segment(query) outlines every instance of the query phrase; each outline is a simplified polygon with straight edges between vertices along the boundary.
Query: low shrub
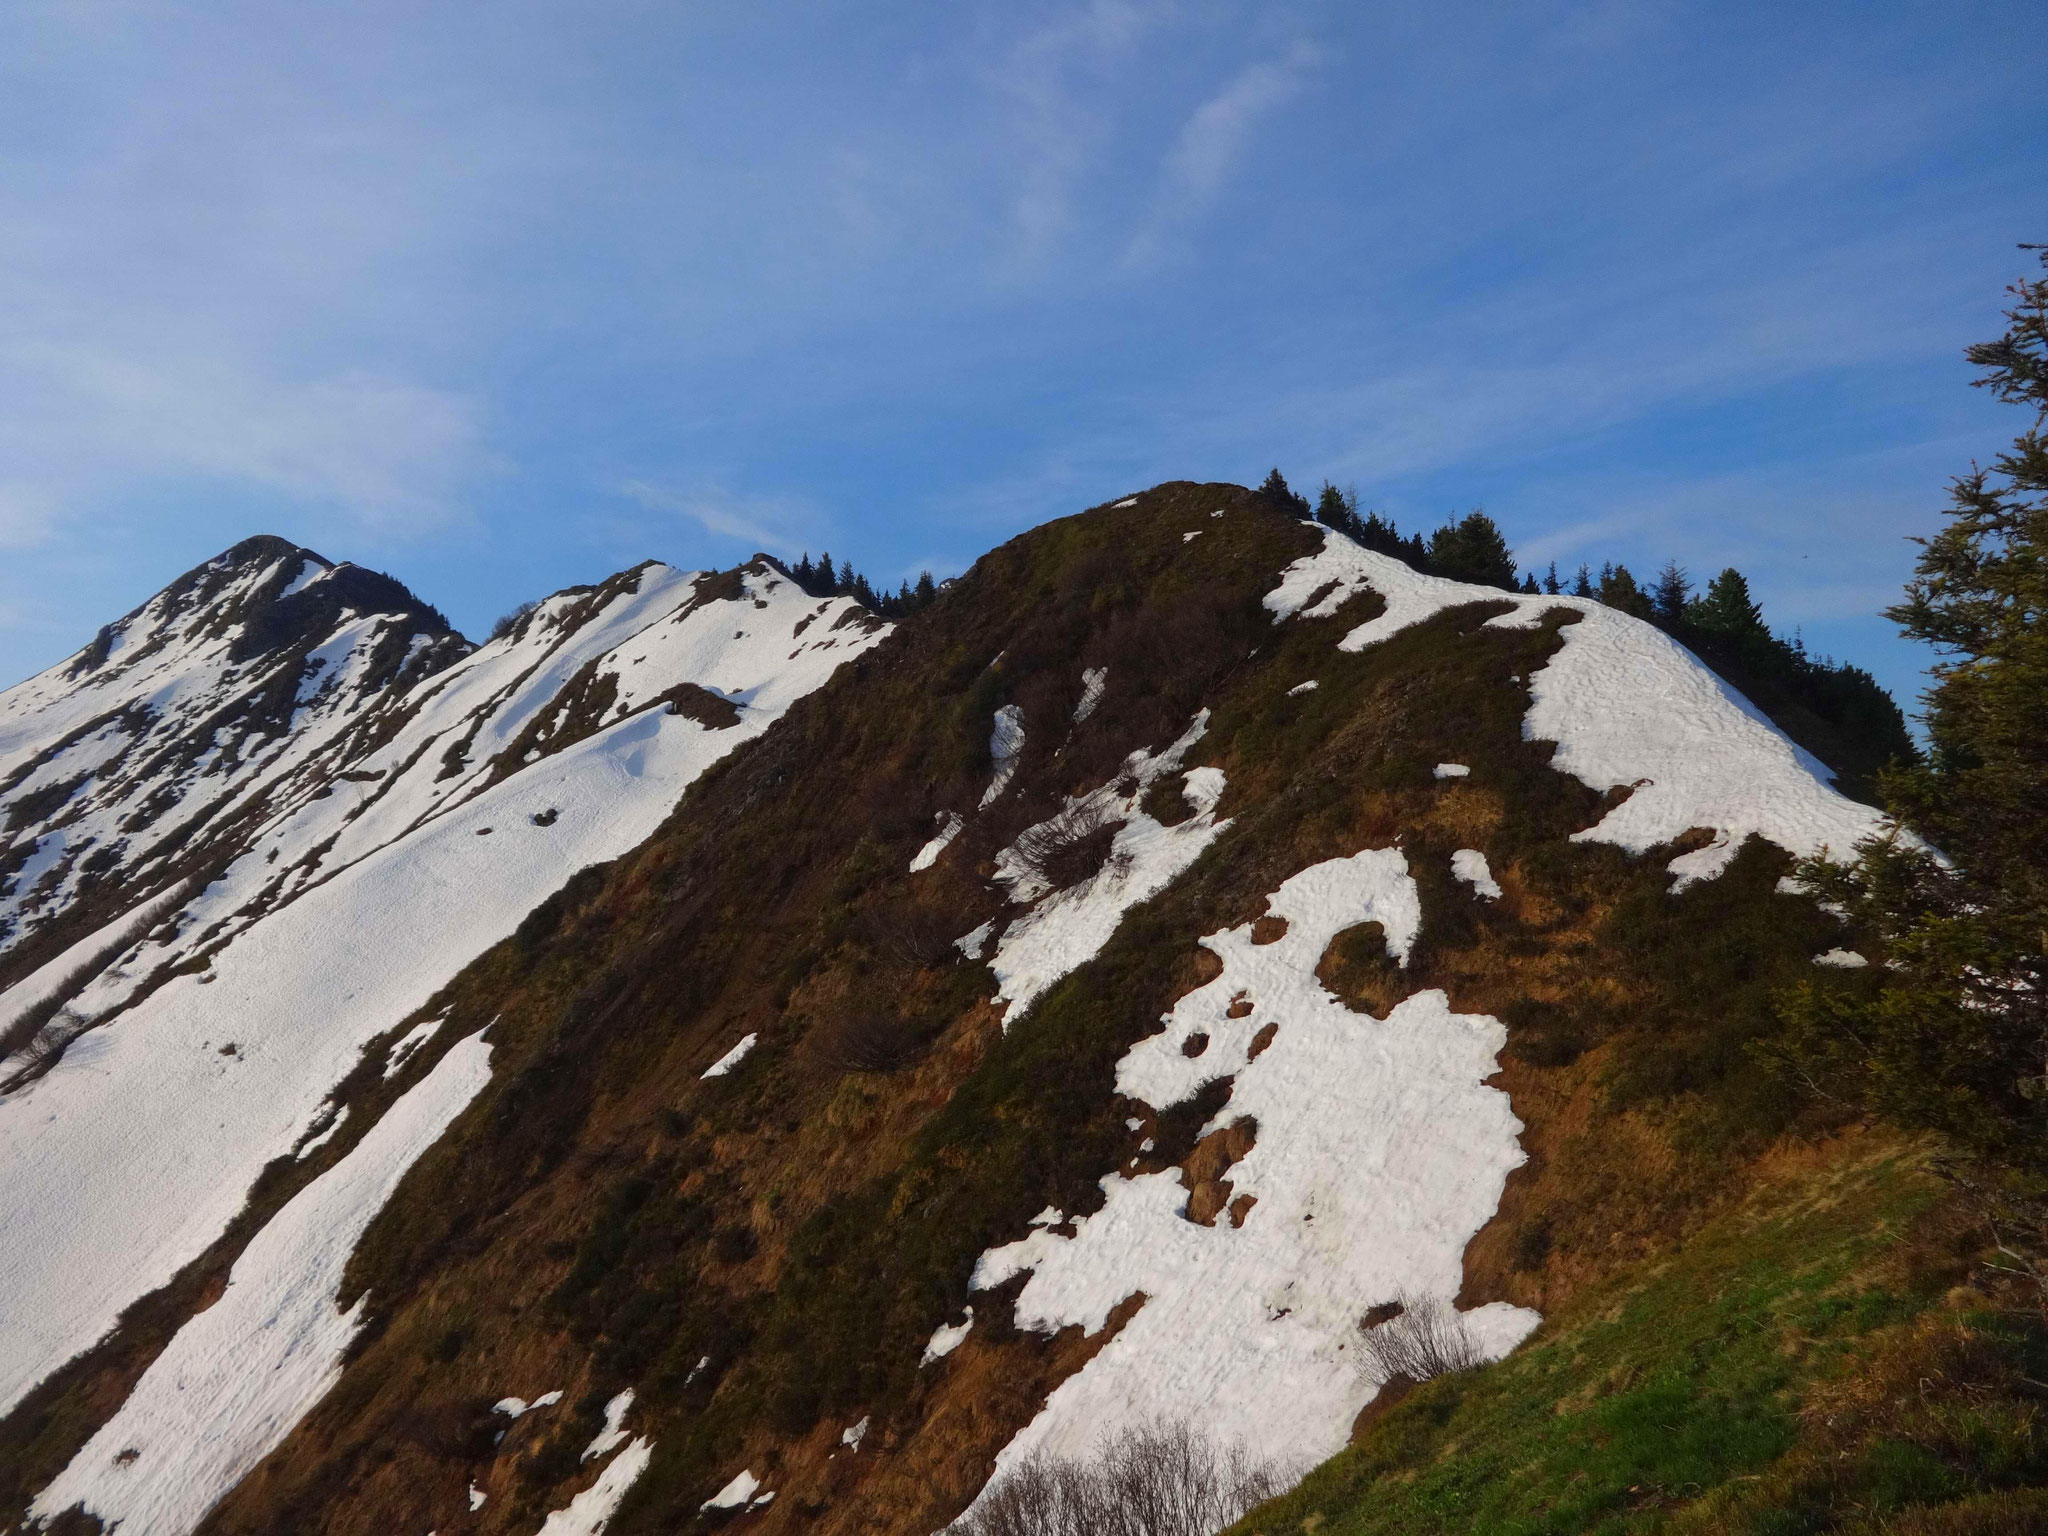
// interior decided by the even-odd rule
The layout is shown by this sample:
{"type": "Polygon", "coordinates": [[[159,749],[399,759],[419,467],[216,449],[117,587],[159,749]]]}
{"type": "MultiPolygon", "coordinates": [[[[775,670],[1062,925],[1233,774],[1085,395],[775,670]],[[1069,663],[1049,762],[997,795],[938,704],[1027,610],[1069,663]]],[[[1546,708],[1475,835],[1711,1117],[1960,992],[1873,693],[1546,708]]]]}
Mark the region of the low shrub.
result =
{"type": "Polygon", "coordinates": [[[947,1529],[955,1536],[1211,1536],[1257,1505],[1282,1493],[1296,1479],[1277,1465],[1254,1458],[1241,1443],[1222,1448],[1185,1421],[1173,1420],[1125,1430],[1103,1440],[1094,1455],[1084,1458],[1032,1457],[1003,1475],[966,1514],[947,1529]]]}
{"type": "Polygon", "coordinates": [[[1361,1331],[1360,1371],[1382,1385],[1399,1378],[1418,1383],[1473,1369],[1486,1361],[1481,1346],[1454,1305],[1442,1297],[1398,1294],[1391,1317],[1361,1331]]]}

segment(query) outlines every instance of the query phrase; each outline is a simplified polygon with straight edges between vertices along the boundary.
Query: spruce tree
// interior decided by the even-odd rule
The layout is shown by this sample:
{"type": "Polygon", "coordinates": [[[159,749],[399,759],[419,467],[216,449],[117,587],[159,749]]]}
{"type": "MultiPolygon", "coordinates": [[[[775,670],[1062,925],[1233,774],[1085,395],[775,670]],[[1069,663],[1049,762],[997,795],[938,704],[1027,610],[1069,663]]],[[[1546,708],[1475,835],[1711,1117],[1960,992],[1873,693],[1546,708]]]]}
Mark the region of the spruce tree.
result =
{"type": "Polygon", "coordinates": [[[2029,1237],[2006,1236],[2048,1294],[2048,1092],[2048,535],[2048,277],[2016,284],[2005,336],[1966,353],[1982,373],[1975,385],[2031,411],[2032,422],[1989,469],[1976,468],[1953,482],[1946,525],[1925,541],[1904,600],[1886,612],[1906,633],[1939,653],[1922,715],[1930,748],[1923,762],[1891,768],[1880,783],[1900,832],[1862,845],[1853,868],[1811,860],[1801,874],[1868,934],[1873,989],[1840,978],[1808,983],[1786,1001],[1789,1037],[1780,1054],[1803,1082],[1911,1127],[1938,1131],[2021,1182],[2005,1183],[1986,1219],[2016,1223],[2029,1237]]]}
{"type": "Polygon", "coordinates": [[[1674,559],[1670,559],[1661,570],[1651,593],[1656,620],[1668,628],[1676,628],[1684,621],[1686,608],[1691,595],[1689,575],[1674,559]]]}
{"type": "Polygon", "coordinates": [[[1311,516],[1311,509],[1307,499],[1292,491],[1276,465],[1258,489],[1260,494],[1291,515],[1306,519],[1311,516]]]}
{"type": "Polygon", "coordinates": [[[1348,533],[1356,520],[1354,507],[1348,503],[1344,492],[1326,479],[1323,485],[1314,510],[1315,520],[1324,525],[1348,533]]]}
{"type": "Polygon", "coordinates": [[[1746,580],[1737,569],[1730,567],[1725,569],[1710,582],[1702,595],[1686,605],[1686,623],[1706,634],[1728,640],[1739,645],[1770,637],[1759,606],[1753,599],[1746,580]]]}
{"type": "Polygon", "coordinates": [[[1588,564],[1582,563],[1577,570],[1570,594],[1579,598],[1590,599],[1596,596],[1590,577],[1588,564]]]}
{"type": "Polygon", "coordinates": [[[1625,565],[1603,565],[1597,596],[1603,604],[1639,618],[1648,619],[1654,617],[1655,609],[1651,596],[1643,591],[1625,565]]]}
{"type": "Polygon", "coordinates": [[[1543,580],[1543,591],[1549,595],[1559,595],[1562,590],[1562,586],[1557,569],[1556,563],[1553,559],[1549,564],[1546,574],[1543,580]]]}
{"type": "Polygon", "coordinates": [[[1428,549],[1428,568],[1436,574],[1463,581],[1517,590],[1516,565],[1500,530],[1484,512],[1476,510],[1457,522],[1444,525],[1432,536],[1428,549]]]}
{"type": "Polygon", "coordinates": [[[919,607],[930,604],[936,598],[936,586],[930,570],[922,570],[919,575],[915,589],[915,597],[919,607]]]}

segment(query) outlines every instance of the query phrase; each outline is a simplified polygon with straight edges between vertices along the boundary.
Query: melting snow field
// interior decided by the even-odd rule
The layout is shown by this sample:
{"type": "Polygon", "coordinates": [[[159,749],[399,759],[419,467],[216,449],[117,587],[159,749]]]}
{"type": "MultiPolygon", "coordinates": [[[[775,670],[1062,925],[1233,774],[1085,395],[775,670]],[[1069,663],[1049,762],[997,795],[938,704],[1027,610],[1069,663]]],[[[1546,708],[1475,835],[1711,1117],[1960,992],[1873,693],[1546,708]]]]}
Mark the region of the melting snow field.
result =
{"type": "MultiPolygon", "coordinates": [[[[998,1001],[1006,1002],[1005,1027],[1019,1017],[1042,993],[1101,950],[1129,908],[1157,893],[1195,861],[1230,823],[1216,821],[1214,812],[1225,786],[1224,774],[1214,768],[1196,768],[1185,773],[1183,793],[1196,814],[1176,825],[1167,827],[1137,808],[1152,783],[1178,766],[1207,729],[1208,712],[1205,708],[1182,736],[1161,753],[1136,752],[1126,760],[1122,778],[1070,803],[1057,818],[1079,827],[1121,821],[1105,865],[1087,880],[1050,893],[1013,846],[997,857],[997,876],[1009,885],[1013,898],[1031,905],[1002,932],[992,966],[999,982],[998,1001]],[[1126,794],[1118,786],[1135,783],[1126,794]]],[[[1029,828],[1019,841],[1043,832],[1051,822],[1029,828]]],[[[978,941],[969,954],[980,955],[978,941]]]]}
{"type": "Polygon", "coordinates": [[[343,1314],[336,1303],[346,1263],[359,1237],[405,1173],[488,1081],[490,1050],[477,1034],[456,1044],[423,1080],[394,1105],[351,1152],[288,1202],[242,1253],[219,1300],[187,1322],[142,1377],[126,1401],[34,1503],[33,1514],[45,1522],[77,1503],[125,1536],[183,1536],[268,1453],[339,1378],[342,1354],[358,1326],[363,1300],[343,1314]]]}
{"type": "Polygon", "coordinates": [[[1276,618],[1332,616],[1349,597],[1368,590],[1381,594],[1387,611],[1344,635],[1338,648],[1355,653],[1450,607],[1483,602],[1509,603],[1514,609],[1487,621],[1492,627],[1531,628],[1550,610],[1566,609],[1581,617],[1561,630],[1561,649],[1530,679],[1532,705],[1523,727],[1526,738],[1557,742],[1553,765],[1599,791],[1634,785],[1631,795],[1577,839],[1607,842],[1638,854],[1698,827],[1714,830],[1711,844],[1670,861],[1676,888],[1721,874],[1752,832],[1803,858],[1827,849],[1841,856],[1881,827],[1881,814],[1832,790],[1830,770],[1787,737],[1682,646],[1651,625],[1591,600],[1516,594],[1420,574],[1400,561],[1365,550],[1334,530],[1325,530],[1325,548],[1290,565],[1264,603],[1276,618]]]}
{"type": "MultiPolygon", "coordinates": [[[[1269,902],[1288,929],[1275,943],[1255,945],[1249,924],[1201,940],[1224,964],[1220,975],[1176,1004],[1163,1032],[1135,1045],[1118,1067],[1118,1090],[1160,1109],[1188,1100],[1209,1080],[1234,1077],[1232,1096],[1203,1134],[1249,1116],[1257,1121],[1255,1147],[1225,1173],[1236,1195],[1255,1199],[1238,1227],[1228,1215],[1205,1227],[1186,1218],[1188,1194],[1176,1172],[1103,1179],[1104,1209],[1075,1221],[1071,1239],[1040,1223],[1028,1237],[983,1255],[973,1285],[984,1290],[1031,1270],[1016,1307],[1019,1325],[1049,1332],[1075,1323],[1096,1333],[1119,1303],[1142,1292],[1145,1305],[1000,1454],[997,1474],[1037,1452],[1083,1454],[1116,1429],[1174,1416],[1197,1419],[1222,1440],[1241,1439],[1256,1453],[1295,1464],[1324,1459],[1344,1445],[1353,1419],[1377,1388],[1355,1365],[1360,1315],[1399,1293],[1452,1297],[1460,1287],[1464,1246],[1495,1211],[1507,1174],[1524,1160],[1508,1097],[1487,1085],[1506,1033],[1493,1018],[1453,1013],[1440,990],[1412,995],[1382,1020],[1351,1011],[1322,987],[1313,971],[1333,936],[1364,921],[1382,923],[1391,955],[1404,958],[1420,926],[1420,899],[1401,852],[1387,848],[1315,865],[1287,880],[1269,902]],[[1270,1023],[1278,1030],[1254,1058],[1253,1041],[1270,1023]],[[1182,1049],[1197,1034],[1209,1041],[1193,1058],[1182,1049]],[[1230,1016],[1240,995],[1253,1007],[1230,1016]]],[[[1464,1315],[1489,1356],[1505,1354],[1538,1323],[1535,1313],[1497,1303],[1464,1315]]]]}
{"type": "MultiPolygon", "coordinates": [[[[482,734],[509,739],[547,700],[539,680],[617,652],[620,666],[658,654],[741,702],[737,724],[718,731],[661,707],[635,714],[452,805],[425,783],[346,821],[336,860],[353,837],[368,840],[339,871],[236,932],[204,975],[179,975],[132,1009],[78,1039],[48,1075],[0,1101],[0,1412],[107,1331],[127,1304],[166,1281],[225,1230],[266,1161],[293,1151],[366,1043],[413,1013],[475,956],[503,937],[574,869],[619,856],[651,836],[688,784],[883,633],[854,625],[789,652],[792,630],[808,616],[850,609],[846,599],[819,605],[778,577],[750,578],[740,599],[689,606],[696,580],[652,565],[615,601],[619,619],[544,666],[528,656],[506,682],[491,660],[520,637],[487,647],[424,685],[457,696],[473,686],[495,710],[482,734]],[[733,638],[736,611],[753,637],[733,638]]],[[[339,793],[281,819],[272,847],[332,836],[346,798],[339,793]]],[[[251,894],[265,859],[252,852],[192,910],[222,918],[251,894]]],[[[432,782],[437,755],[413,779],[432,782]]]]}

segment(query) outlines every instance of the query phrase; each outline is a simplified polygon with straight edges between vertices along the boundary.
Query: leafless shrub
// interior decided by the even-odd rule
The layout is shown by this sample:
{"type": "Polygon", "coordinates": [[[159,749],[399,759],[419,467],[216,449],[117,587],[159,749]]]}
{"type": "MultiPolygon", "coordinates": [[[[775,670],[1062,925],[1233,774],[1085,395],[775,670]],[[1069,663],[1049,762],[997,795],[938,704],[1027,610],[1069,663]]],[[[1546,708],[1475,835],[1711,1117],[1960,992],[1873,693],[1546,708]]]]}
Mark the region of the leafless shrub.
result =
{"type": "Polygon", "coordinates": [[[923,1053],[924,1045],[908,1022],[894,1015],[878,1011],[857,1011],[829,1020],[820,1031],[818,1050],[827,1065],[841,1072],[851,1071],[881,1073],[893,1072],[912,1063],[923,1053]]]}
{"type": "Polygon", "coordinates": [[[1256,1506],[1286,1490],[1295,1479],[1277,1465],[1255,1459],[1241,1443],[1223,1449],[1185,1421],[1170,1420],[1109,1435],[1088,1458],[1032,1457],[1009,1471],[950,1530],[953,1536],[1212,1536],[1256,1506]]]}
{"type": "Polygon", "coordinates": [[[901,900],[882,904],[867,911],[862,924],[866,936],[882,956],[914,969],[925,969],[955,959],[953,929],[959,925],[913,901],[901,900]]]}
{"type": "Polygon", "coordinates": [[[1079,883],[1100,871],[1111,856],[1111,847],[1123,820],[1118,804],[1108,796],[1090,796],[1072,805],[1055,816],[1024,831],[1010,847],[1010,869],[1013,886],[1035,884],[1045,889],[1060,890],[1079,883]]]}
{"type": "Polygon", "coordinates": [[[1391,1316],[1362,1329],[1360,1369],[1374,1381],[1383,1384],[1398,1377],[1417,1383],[1472,1369],[1486,1362],[1484,1352],[1465,1320],[1450,1301],[1434,1296],[1411,1296],[1402,1292],[1391,1305],[1391,1316]]]}
{"type": "Polygon", "coordinates": [[[12,1091],[50,1068],[73,1040],[90,1026],[91,1019],[65,1005],[46,1015],[38,1013],[41,1023],[24,1036],[17,1030],[10,1030],[0,1052],[0,1092],[12,1091]]]}

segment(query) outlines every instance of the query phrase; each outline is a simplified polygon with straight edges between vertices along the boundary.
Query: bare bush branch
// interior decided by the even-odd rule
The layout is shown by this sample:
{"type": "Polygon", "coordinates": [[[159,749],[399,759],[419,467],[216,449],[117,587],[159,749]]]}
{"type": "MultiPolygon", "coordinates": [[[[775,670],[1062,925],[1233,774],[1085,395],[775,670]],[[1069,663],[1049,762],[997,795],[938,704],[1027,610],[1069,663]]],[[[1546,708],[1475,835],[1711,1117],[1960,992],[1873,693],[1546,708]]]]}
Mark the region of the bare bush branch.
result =
{"type": "Polygon", "coordinates": [[[1360,1370],[1380,1385],[1399,1377],[1417,1383],[1475,1368],[1485,1362],[1484,1350],[1455,1306],[1444,1298],[1400,1293],[1384,1321],[1362,1328],[1360,1370]]]}
{"type": "Polygon", "coordinates": [[[1120,804],[1110,795],[1094,794],[1074,803],[1058,814],[1024,831],[1007,851],[1002,872],[1021,899],[1039,891],[1067,889],[1097,873],[1111,856],[1111,846],[1124,819],[1120,804]]]}
{"type": "Polygon", "coordinates": [[[1258,1505],[1282,1493],[1296,1479],[1277,1465],[1255,1459],[1241,1443],[1223,1449],[1185,1421],[1169,1420],[1107,1436],[1092,1456],[1077,1459],[1034,1456],[1005,1473],[949,1531],[955,1536],[1212,1536],[1258,1505]]]}
{"type": "Polygon", "coordinates": [[[821,1028],[818,1049],[825,1064],[839,1071],[887,1073],[911,1064],[923,1054],[926,1045],[907,1022],[892,1014],[876,1011],[857,1011],[831,1020],[821,1028]]]}

